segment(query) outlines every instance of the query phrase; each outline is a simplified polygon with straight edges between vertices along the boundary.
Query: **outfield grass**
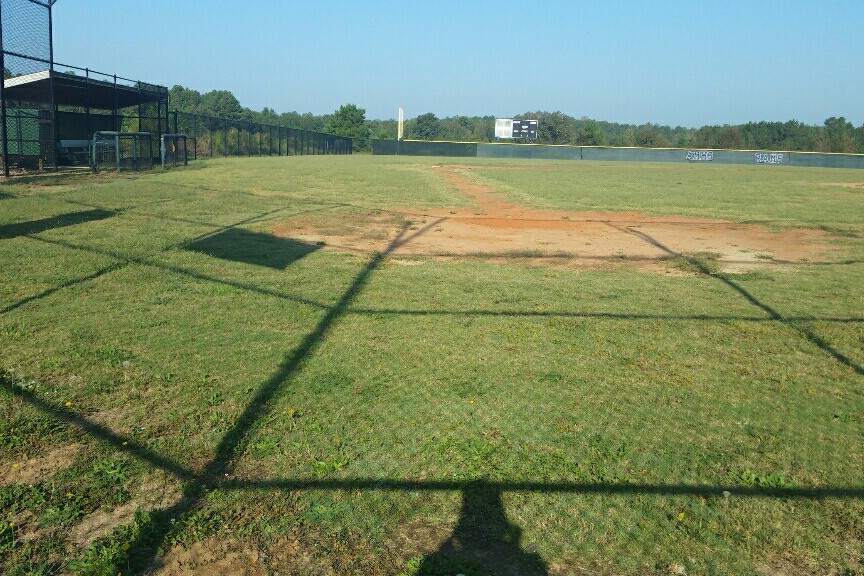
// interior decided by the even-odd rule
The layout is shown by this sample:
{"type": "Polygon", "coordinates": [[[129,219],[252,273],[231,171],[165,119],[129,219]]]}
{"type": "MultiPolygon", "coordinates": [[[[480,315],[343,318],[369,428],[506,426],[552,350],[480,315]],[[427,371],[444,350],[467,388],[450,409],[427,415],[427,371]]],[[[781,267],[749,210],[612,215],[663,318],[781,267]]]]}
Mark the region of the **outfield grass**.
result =
{"type": "MultiPolygon", "coordinates": [[[[147,573],[174,545],[204,541],[216,552],[256,551],[263,565],[291,573],[386,574],[864,574],[864,297],[864,189],[829,184],[864,182],[862,171],[801,168],[398,158],[356,156],[212,160],[185,169],[129,175],[61,175],[0,184],[0,380],[0,471],[8,479],[0,488],[0,571],[10,574],[71,572],[82,574],[147,573]],[[372,210],[466,205],[469,201],[430,168],[455,162],[461,174],[528,206],[573,210],[622,210],[757,222],[773,228],[816,228],[830,232],[831,260],[741,274],[720,274],[695,259],[686,274],[661,275],[635,270],[562,270],[472,259],[393,261],[390,252],[347,254],[272,234],[273,229],[311,218],[330,227],[351,226],[372,210]],[[77,526],[126,505],[139,509],[95,542],[75,544],[77,526]],[[21,483],[15,471],[67,447],[70,461],[21,483]],[[183,496],[154,507],[138,505],[154,485],[183,496]]],[[[402,241],[424,232],[394,216],[402,241]]]]}

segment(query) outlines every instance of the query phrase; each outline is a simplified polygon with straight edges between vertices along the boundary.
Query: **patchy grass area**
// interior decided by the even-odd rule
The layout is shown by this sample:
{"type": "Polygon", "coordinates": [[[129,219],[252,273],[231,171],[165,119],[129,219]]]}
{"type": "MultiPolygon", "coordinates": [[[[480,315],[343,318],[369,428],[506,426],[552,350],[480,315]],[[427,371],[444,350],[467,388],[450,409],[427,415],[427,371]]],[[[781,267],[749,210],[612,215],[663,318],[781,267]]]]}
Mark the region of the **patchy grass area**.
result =
{"type": "Polygon", "coordinates": [[[443,160],[354,156],[213,160],[170,172],[12,180],[0,184],[0,342],[0,571],[6,574],[221,573],[243,565],[253,573],[424,574],[864,574],[864,299],[864,198],[860,189],[835,184],[861,182],[861,171],[787,168],[471,160],[457,162],[460,173],[517,203],[555,209],[626,210],[823,230],[830,236],[830,259],[724,274],[710,253],[670,255],[668,276],[622,267],[579,270],[526,265],[522,252],[496,259],[393,257],[429,226],[384,210],[468,206],[472,203],[432,167],[443,160]],[[355,228],[372,214],[377,225],[391,228],[381,251],[341,250],[285,233],[311,219],[328,229],[355,228]]]}

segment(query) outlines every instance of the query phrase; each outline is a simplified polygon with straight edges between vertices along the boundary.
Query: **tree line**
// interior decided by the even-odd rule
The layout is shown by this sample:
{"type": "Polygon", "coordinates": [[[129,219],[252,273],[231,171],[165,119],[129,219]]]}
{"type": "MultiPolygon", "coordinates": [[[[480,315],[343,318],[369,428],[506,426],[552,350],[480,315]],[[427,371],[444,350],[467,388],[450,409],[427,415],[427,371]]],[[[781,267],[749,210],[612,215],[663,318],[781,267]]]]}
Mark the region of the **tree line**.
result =
{"type": "MultiPolygon", "coordinates": [[[[760,121],[737,125],[708,125],[697,128],[673,127],[656,124],[633,125],[594,120],[586,117],[576,118],[561,112],[530,111],[513,118],[538,120],[537,143],[591,146],[631,146],[636,147],[777,150],[848,153],[864,153],[864,125],[856,127],[842,116],[827,118],[821,126],[808,125],[795,120],[783,122],[760,121]]],[[[215,90],[203,94],[176,84],[169,92],[171,110],[353,137],[355,151],[370,150],[371,139],[395,139],[397,135],[397,120],[366,120],[365,110],[353,104],[343,105],[332,114],[317,115],[294,112],[279,113],[267,107],[260,111],[245,108],[229,90],[215,90]]],[[[457,116],[440,118],[430,111],[404,122],[404,137],[408,139],[477,142],[494,142],[495,116],[457,116]]]]}

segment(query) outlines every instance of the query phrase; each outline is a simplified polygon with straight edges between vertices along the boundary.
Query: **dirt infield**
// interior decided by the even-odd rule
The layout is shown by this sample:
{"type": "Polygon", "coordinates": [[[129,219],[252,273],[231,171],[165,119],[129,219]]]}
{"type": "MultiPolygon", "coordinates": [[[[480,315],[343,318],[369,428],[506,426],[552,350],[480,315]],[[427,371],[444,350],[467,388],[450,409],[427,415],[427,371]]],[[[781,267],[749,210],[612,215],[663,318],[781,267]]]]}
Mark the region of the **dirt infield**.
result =
{"type": "Polygon", "coordinates": [[[819,230],[799,229],[774,232],[760,226],[676,216],[651,216],[630,212],[589,212],[536,210],[507,202],[502,196],[464,178],[456,169],[465,167],[434,166],[434,173],[456,188],[469,199],[470,207],[437,208],[420,211],[410,209],[371,213],[342,232],[316,225],[312,222],[276,227],[275,234],[326,246],[330,249],[368,253],[385,251],[400,231],[398,223],[407,220],[411,223],[405,240],[393,252],[394,262],[413,263],[417,259],[402,256],[440,258],[480,258],[492,261],[516,260],[532,265],[581,269],[616,268],[626,267],[665,273],[680,272],[681,257],[697,255],[709,258],[724,272],[736,273],[769,266],[778,267],[820,259],[829,251],[828,234],[819,230]]]}

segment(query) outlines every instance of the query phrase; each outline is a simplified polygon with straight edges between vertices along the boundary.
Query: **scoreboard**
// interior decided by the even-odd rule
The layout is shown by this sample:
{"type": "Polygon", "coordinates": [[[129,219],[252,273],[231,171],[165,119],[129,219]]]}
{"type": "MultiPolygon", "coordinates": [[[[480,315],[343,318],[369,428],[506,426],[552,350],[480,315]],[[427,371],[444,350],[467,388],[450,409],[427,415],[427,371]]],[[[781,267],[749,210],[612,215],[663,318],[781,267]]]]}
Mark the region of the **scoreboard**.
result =
{"type": "Polygon", "coordinates": [[[537,137],[538,120],[513,120],[512,133],[512,138],[525,138],[531,140],[535,140],[537,137]]]}
{"type": "Polygon", "coordinates": [[[522,138],[530,140],[536,140],[537,136],[538,120],[533,120],[496,119],[495,130],[495,138],[522,138]]]}

